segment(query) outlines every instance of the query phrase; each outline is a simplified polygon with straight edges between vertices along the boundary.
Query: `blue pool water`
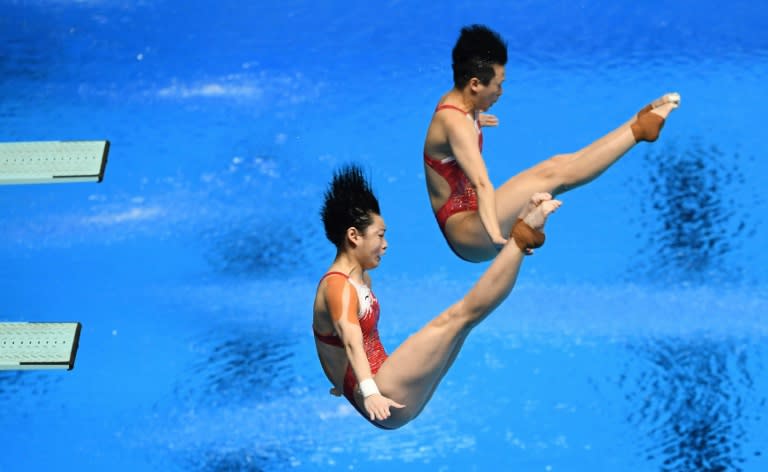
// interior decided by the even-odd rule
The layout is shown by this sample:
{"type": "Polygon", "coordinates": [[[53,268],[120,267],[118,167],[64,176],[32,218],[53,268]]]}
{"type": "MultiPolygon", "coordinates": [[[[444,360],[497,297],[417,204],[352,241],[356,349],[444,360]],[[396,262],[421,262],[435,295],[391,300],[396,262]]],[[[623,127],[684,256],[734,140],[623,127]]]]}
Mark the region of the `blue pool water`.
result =
{"type": "Polygon", "coordinates": [[[768,107],[768,14],[759,2],[528,2],[382,2],[377,7],[334,2],[265,2],[0,0],[0,140],[110,139],[112,146],[104,183],[0,187],[0,321],[80,321],[84,325],[76,366],[72,372],[0,372],[0,470],[153,470],[170,471],[290,470],[759,471],[768,468],[766,233],[764,110],[768,107]],[[461,295],[486,266],[463,263],[447,250],[428,207],[420,158],[425,128],[438,97],[450,87],[450,50],[461,25],[486,22],[505,36],[511,49],[504,97],[493,109],[502,125],[486,131],[485,157],[495,184],[551,154],[575,150],[621,123],[650,99],[672,90],[684,97],[657,143],[639,145],[596,182],[563,196],[565,205],[548,226],[548,245],[526,261],[514,293],[472,336],[425,412],[409,426],[391,433],[372,429],[349,405],[327,394],[329,386],[317,364],[309,326],[314,286],[334,255],[318,221],[319,199],[334,167],[354,160],[369,169],[388,225],[389,252],[373,279],[383,307],[381,332],[389,351],[461,295]]]}

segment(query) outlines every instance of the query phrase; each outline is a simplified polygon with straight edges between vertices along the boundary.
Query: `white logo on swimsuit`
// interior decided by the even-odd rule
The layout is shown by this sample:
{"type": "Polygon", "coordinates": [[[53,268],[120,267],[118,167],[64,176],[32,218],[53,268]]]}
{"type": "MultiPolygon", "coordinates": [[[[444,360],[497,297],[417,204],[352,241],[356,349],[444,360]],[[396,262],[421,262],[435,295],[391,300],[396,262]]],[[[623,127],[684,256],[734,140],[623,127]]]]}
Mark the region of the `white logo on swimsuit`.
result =
{"type": "Polygon", "coordinates": [[[369,288],[364,286],[357,286],[358,294],[358,298],[360,301],[359,313],[358,314],[359,318],[365,317],[370,311],[372,307],[372,295],[369,288]]]}
{"type": "Polygon", "coordinates": [[[359,307],[358,318],[362,319],[371,312],[373,303],[373,298],[371,290],[368,286],[359,284],[355,282],[351,279],[348,280],[356,290],[358,297],[359,303],[359,307]]]}

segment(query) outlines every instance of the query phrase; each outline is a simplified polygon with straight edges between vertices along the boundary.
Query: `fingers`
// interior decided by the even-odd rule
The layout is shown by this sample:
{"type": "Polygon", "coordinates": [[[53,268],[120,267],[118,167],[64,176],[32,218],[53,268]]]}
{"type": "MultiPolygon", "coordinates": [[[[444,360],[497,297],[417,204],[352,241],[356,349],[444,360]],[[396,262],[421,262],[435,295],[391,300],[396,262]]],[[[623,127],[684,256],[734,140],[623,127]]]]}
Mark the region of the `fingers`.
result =
{"type": "Polygon", "coordinates": [[[403,408],[406,406],[385,397],[381,397],[375,401],[366,402],[366,407],[370,420],[373,421],[379,420],[379,421],[388,419],[391,415],[390,407],[403,408]]]}
{"type": "Polygon", "coordinates": [[[508,243],[508,239],[501,236],[497,236],[499,237],[493,238],[493,242],[499,249],[508,243]]]}
{"type": "Polygon", "coordinates": [[[384,407],[373,408],[369,409],[369,417],[371,421],[380,420],[384,420],[390,417],[391,415],[388,405],[384,407]]]}
{"type": "Polygon", "coordinates": [[[478,120],[480,125],[484,127],[494,126],[498,126],[499,122],[498,118],[494,115],[490,114],[481,113],[478,120]]]}
{"type": "Polygon", "coordinates": [[[373,397],[367,397],[365,403],[365,405],[368,412],[370,421],[381,420],[386,420],[390,415],[389,406],[386,402],[382,402],[374,400],[373,401],[373,397]]]}

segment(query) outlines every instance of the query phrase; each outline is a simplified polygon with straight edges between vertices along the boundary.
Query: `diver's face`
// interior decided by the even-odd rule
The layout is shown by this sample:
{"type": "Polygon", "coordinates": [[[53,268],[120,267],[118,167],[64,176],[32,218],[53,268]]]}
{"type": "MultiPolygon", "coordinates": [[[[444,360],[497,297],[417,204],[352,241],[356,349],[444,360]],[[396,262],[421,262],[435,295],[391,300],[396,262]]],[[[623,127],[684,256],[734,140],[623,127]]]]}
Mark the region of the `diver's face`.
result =
{"type": "Polygon", "coordinates": [[[373,218],[372,224],[368,226],[358,242],[359,254],[360,262],[364,269],[372,269],[378,267],[382,257],[386,251],[388,245],[385,236],[386,226],[382,217],[376,214],[372,214],[373,218]]]}
{"type": "Polygon", "coordinates": [[[502,86],[505,79],[505,67],[494,63],[493,67],[495,75],[486,86],[478,82],[476,90],[478,102],[476,107],[483,111],[489,109],[501,96],[503,92],[502,86]]]}

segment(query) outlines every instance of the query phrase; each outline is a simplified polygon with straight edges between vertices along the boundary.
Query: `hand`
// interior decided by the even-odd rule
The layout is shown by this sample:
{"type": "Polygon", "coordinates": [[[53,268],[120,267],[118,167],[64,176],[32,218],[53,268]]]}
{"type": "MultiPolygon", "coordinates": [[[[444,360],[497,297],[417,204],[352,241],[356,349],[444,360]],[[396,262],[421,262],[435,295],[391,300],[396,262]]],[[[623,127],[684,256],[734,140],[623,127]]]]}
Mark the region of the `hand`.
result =
{"type": "Polygon", "coordinates": [[[493,127],[498,126],[499,122],[498,118],[494,115],[490,114],[480,113],[478,119],[478,123],[480,127],[493,127]]]}
{"type": "Polygon", "coordinates": [[[500,235],[494,236],[496,237],[491,237],[492,241],[492,242],[496,247],[499,251],[500,250],[508,243],[508,239],[505,238],[499,234],[500,235]]]}
{"type": "Polygon", "coordinates": [[[364,405],[371,421],[378,420],[384,420],[390,417],[390,407],[400,408],[404,408],[405,406],[379,394],[375,394],[369,396],[364,399],[364,405]]]}

